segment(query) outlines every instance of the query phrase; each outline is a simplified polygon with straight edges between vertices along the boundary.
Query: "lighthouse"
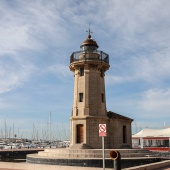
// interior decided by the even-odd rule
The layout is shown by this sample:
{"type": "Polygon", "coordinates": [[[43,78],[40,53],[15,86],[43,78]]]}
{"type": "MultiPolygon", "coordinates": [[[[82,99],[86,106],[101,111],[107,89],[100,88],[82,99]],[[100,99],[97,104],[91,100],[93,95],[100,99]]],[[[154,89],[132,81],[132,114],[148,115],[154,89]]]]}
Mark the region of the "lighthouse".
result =
{"type": "MultiPolygon", "coordinates": [[[[91,33],[89,29],[87,38],[83,42],[80,46],[81,50],[73,52],[70,57],[70,64],[69,69],[73,72],[74,78],[73,103],[72,109],[72,113],[70,119],[70,144],[69,148],[54,148],[47,149],[38,153],[38,155],[32,154],[27,155],[27,163],[45,163],[52,164],[78,166],[96,167],[101,166],[102,158],[103,158],[102,145],[107,150],[105,150],[107,161],[112,161],[109,156],[112,149],[120,149],[121,155],[124,155],[126,157],[134,157],[136,152],[132,150],[132,141],[131,124],[133,119],[127,117],[108,110],[106,108],[105,78],[106,71],[110,68],[109,59],[109,55],[106,53],[98,49],[99,47],[96,41],[91,37],[91,33]],[[104,132],[101,136],[101,131],[104,132]]],[[[141,157],[143,154],[142,150],[141,157]]],[[[138,155],[140,152],[138,150],[138,155]]]]}
{"type": "Polygon", "coordinates": [[[101,140],[98,133],[98,129],[99,123],[106,123],[108,119],[107,115],[106,106],[105,82],[105,72],[110,68],[109,61],[109,55],[102,51],[98,50],[99,47],[96,41],[92,39],[90,30],[89,29],[87,39],[80,45],[81,51],[73,52],[70,58],[70,69],[74,74],[74,88],[73,103],[72,114],[70,119],[71,123],[71,133],[70,148],[101,148],[101,140]]]}
{"type": "Polygon", "coordinates": [[[101,165],[102,157],[102,145],[104,142],[104,146],[107,158],[110,159],[112,165],[112,161],[109,157],[111,149],[120,149],[122,155],[124,153],[130,157],[132,157],[135,155],[132,149],[132,141],[131,124],[133,119],[127,117],[108,110],[106,108],[105,80],[105,75],[110,66],[109,63],[109,55],[106,53],[98,49],[99,47],[96,41],[92,39],[90,30],[89,29],[87,39],[80,45],[81,50],[73,52],[70,57],[70,64],[69,68],[74,74],[74,81],[73,102],[72,113],[70,119],[70,144],[69,148],[65,149],[57,148],[45,149],[45,151],[39,152],[38,155],[32,154],[27,155],[27,163],[43,163],[65,165],[90,166],[97,167],[101,165]],[[105,130],[104,136],[101,140],[101,127],[106,129],[105,130]],[[127,149],[124,152],[123,149],[127,149]]]}

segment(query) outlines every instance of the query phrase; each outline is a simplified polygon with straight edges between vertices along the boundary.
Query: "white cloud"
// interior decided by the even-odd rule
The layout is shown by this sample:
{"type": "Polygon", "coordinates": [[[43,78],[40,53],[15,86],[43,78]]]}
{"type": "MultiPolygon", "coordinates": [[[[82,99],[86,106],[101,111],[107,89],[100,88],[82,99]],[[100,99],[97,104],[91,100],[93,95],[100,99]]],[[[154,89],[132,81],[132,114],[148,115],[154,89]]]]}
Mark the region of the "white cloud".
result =
{"type": "MultiPolygon", "coordinates": [[[[112,28],[121,33],[120,35],[121,37],[121,34],[127,38],[133,37],[130,39],[134,38],[133,35],[136,36],[136,34],[141,33],[145,33],[147,34],[142,36],[148,36],[150,32],[155,33],[155,30],[158,35],[162,32],[157,32],[158,30],[157,26],[158,27],[162,29],[169,28],[166,26],[170,24],[169,22],[167,22],[166,25],[160,25],[161,22],[168,21],[168,20],[170,12],[169,11],[170,1],[166,0],[164,2],[157,0],[153,0],[149,1],[145,0],[141,1],[130,1],[132,0],[125,1],[121,1],[118,0],[114,1],[110,1],[110,3],[107,7],[106,16],[105,15],[106,20],[111,21],[106,23],[112,27],[112,28]]],[[[104,7],[103,10],[105,10],[104,7]]]]}
{"type": "MultiPolygon", "coordinates": [[[[55,44],[61,46],[61,44],[66,43],[65,37],[68,37],[68,33],[65,27],[66,26],[65,19],[61,18],[61,13],[57,12],[59,8],[58,3],[43,3],[40,1],[36,1],[36,3],[32,1],[16,1],[15,7],[10,6],[7,2],[1,2],[1,8],[0,12],[1,16],[0,37],[1,37],[0,42],[0,48],[1,46],[0,54],[13,53],[18,51],[16,50],[22,50],[26,49],[31,50],[41,50],[46,48],[47,43],[51,43],[51,46],[55,44]]],[[[65,3],[63,2],[59,1],[61,5],[65,3]]]]}
{"type": "Polygon", "coordinates": [[[151,54],[149,54],[142,56],[138,56],[131,60],[132,64],[133,65],[129,65],[134,69],[133,71],[136,79],[140,80],[141,79],[145,81],[147,81],[155,83],[160,83],[166,79],[169,79],[170,72],[169,67],[170,69],[170,59],[169,55],[170,50],[168,49],[164,49],[164,51],[157,51],[151,54]]]}
{"type": "Polygon", "coordinates": [[[151,111],[153,114],[155,111],[155,116],[159,116],[161,115],[168,116],[170,113],[170,104],[169,106],[170,100],[170,89],[151,89],[147,91],[143,94],[143,100],[141,102],[142,106],[144,110],[151,111]]]}
{"type": "Polygon", "coordinates": [[[143,54],[142,55],[138,54],[135,56],[129,56],[125,59],[121,59],[120,63],[118,59],[119,64],[111,65],[111,69],[106,75],[107,81],[109,84],[113,84],[117,83],[121,84],[122,83],[137,82],[142,80],[146,83],[149,83],[153,85],[162,84],[165,80],[169,80],[170,72],[170,50],[169,48],[158,51],[156,50],[155,52],[146,54],[147,53],[143,54]]]}
{"type": "Polygon", "coordinates": [[[27,22],[26,24],[26,18],[23,17],[21,13],[20,15],[17,10],[9,10],[5,7],[4,6],[5,10],[2,12],[1,13],[2,19],[0,29],[0,38],[1,36],[0,43],[0,55],[2,55],[10,53],[15,53],[19,50],[29,49],[29,50],[34,49],[38,49],[41,47],[42,49],[42,45],[40,42],[35,39],[34,35],[30,36],[31,32],[30,31],[30,26],[27,22]]]}
{"type": "MultiPolygon", "coordinates": [[[[170,114],[170,104],[169,106],[170,100],[170,89],[168,88],[166,89],[151,89],[144,91],[146,92],[141,92],[137,91],[137,94],[133,94],[136,92],[125,94],[120,93],[120,97],[119,95],[110,97],[109,100],[107,97],[107,107],[108,109],[124,115],[133,119],[134,119],[133,126],[133,133],[135,133],[137,127],[137,131],[146,127],[153,128],[162,128],[163,126],[164,121],[168,127],[170,124],[169,116],[170,114]]],[[[111,91],[116,91],[118,89],[116,88],[111,91]]],[[[124,92],[123,88],[120,87],[123,91],[124,92]]],[[[114,92],[112,93],[115,94],[114,92]]]]}
{"type": "MultiPolygon", "coordinates": [[[[0,71],[0,94],[7,92],[22,85],[23,84],[28,81],[39,66],[35,66],[40,63],[32,63],[34,55],[32,51],[41,51],[41,54],[45,50],[51,46],[57,46],[61,47],[66,42],[64,37],[67,36],[66,30],[64,27],[64,20],[60,19],[60,15],[55,7],[56,4],[48,3],[44,4],[39,1],[33,2],[16,1],[12,9],[12,5],[14,4],[10,4],[6,1],[1,1],[0,13],[1,17],[0,34],[0,71]]],[[[65,1],[60,2],[61,5],[65,1]]]]}
{"type": "Polygon", "coordinates": [[[54,64],[56,65],[52,65],[47,68],[46,69],[47,72],[50,72],[57,75],[57,77],[64,80],[68,79],[69,76],[71,78],[73,75],[74,74],[70,71],[68,66],[61,64],[54,64]]]}
{"type": "Polygon", "coordinates": [[[35,66],[28,62],[24,61],[19,57],[15,56],[16,57],[12,58],[6,56],[1,58],[0,71],[1,69],[0,76],[0,94],[7,92],[19,86],[20,86],[27,81],[28,81],[32,73],[32,72],[36,70],[35,66]]]}
{"type": "Polygon", "coordinates": [[[141,2],[133,1],[114,1],[112,5],[108,5],[107,15],[105,16],[105,20],[109,20],[105,24],[111,28],[108,32],[110,36],[110,42],[107,46],[111,46],[109,50],[111,50],[110,59],[113,55],[111,67],[107,74],[107,79],[110,84],[119,83],[119,84],[126,83],[132,83],[142,81],[145,83],[156,84],[162,84],[165,79],[169,79],[170,71],[169,72],[170,64],[170,50],[169,46],[170,42],[170,34],[169,30],[170,24],[169,19],[170,13],[169,9],[170,5],[170,1],[160,1],[157,0],[153,1],[139,1],[141,2]]]}

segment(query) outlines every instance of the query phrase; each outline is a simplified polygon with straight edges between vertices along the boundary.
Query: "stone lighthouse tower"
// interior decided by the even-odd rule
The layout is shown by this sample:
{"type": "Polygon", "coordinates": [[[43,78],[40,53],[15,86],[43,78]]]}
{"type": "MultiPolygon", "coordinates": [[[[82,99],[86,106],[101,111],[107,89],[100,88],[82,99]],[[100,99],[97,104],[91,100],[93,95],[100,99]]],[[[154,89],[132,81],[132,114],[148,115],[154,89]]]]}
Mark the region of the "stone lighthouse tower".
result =
{"type": "MultiPolygon", "coordinates": [[[[110,68],[109,61],[109,55],[103,52],[98,50],[98,45],[95,40],[91,37],[89,29],[89,33],[87,38],[80,47],[82,49],[81,51],[73,52],[70,58],[70,69],[74,74],[74,87],[73,104],[72,115],[70,119],[71,125],[71,130],[70,149],[102,148],[102,144],[101,139],[99,136],[99,129],[98,131],[99,124],[108,124],[108,120],[106,108],[105,82],[105,72],[110,68]]],[[[109,144],[106,137],[105,142],[105,146],[107,149],[109,144]]]]}

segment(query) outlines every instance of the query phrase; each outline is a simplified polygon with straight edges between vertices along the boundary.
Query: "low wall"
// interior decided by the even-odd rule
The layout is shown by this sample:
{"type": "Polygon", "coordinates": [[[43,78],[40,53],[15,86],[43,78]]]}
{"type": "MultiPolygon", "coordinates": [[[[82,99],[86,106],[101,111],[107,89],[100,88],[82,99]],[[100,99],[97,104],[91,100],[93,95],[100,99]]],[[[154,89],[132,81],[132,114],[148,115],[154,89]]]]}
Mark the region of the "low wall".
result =
{"type": "MultiPolygon", "coordinates": [[[[87,167],[82,167],[66,166],[51,165],[35,164],[18,163],[4,162],[0,162],[0,168],[4,168],[12,170],[34,170],[32,169],[40,170],[44,169],[53,170],[101,170],[101,168],[97,168],[91,167],[93,168],[87,167]]],[[[155,163],[147,165],[140,166],[131,168],[123,169],[121,170],[151,170],[160,169],[167,166],[170,166],[170,159],[169,161],[165,161],[157,163],[155,163]]],[[[106,170],[111,170],[110,168],[106,168],[106,170]]]]}
{"type": "MultiPolygon", "coordinates": [[[[101,159],[94,159],[96,158],[90,159],[63,159],[41,158],[35,157],[28,155],[27,158],[27,163],[38,164],[56,165],[69,166],[89,167],[103,167],[103,160],[101,159]]],[[[126,158],[128,159],[123,159],[121,160],[121,164],[122,168],[126,168],[134,166],[145,165],[143,164],[148,164],[161,161],[161,159],[157,158],[140,158],[130,159],[126,158]]],[[[105,167],[108,168],[113,168],[113,160],[109,159],[105,159],[105,167]]]]}
{"type": "Polygon", "coordinates": [[[26,155],[28,154],[39,153],[37,152],[45,150],[43,149],[7,149],[9,150],[2,149],[4,150],[0,150],[0,159],[1,161],[5,161],[9,159],[26,159],[26,155]]]}

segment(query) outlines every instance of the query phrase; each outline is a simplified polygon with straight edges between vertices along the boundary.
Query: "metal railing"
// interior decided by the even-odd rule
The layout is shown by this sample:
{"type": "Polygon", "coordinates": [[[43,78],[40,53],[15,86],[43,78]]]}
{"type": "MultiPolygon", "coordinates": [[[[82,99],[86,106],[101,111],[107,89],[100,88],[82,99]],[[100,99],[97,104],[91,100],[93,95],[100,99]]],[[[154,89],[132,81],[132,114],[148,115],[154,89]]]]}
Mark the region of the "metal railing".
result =
{"type": "Polygon", "coordinates": [[[109,64],[109,55],[102,51],[97,50],[92,52],[79,51],[73,52],[71,56],[70,57],[70,63],[77,61],[86,60],[96,60],[105,62],[109,64]],[[91,59],[89,56],[91,54],[96,54],[100,57],[96,58],[92,57],[91,59]],[[79,56],[83,54],[84,54],[84,57],[83,58],[79,56]],[[86,57],[87,56],[89,57],[86,57]]]}

